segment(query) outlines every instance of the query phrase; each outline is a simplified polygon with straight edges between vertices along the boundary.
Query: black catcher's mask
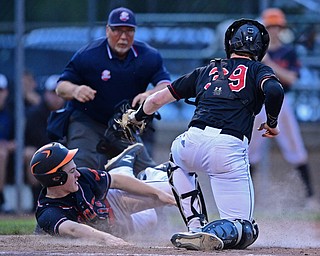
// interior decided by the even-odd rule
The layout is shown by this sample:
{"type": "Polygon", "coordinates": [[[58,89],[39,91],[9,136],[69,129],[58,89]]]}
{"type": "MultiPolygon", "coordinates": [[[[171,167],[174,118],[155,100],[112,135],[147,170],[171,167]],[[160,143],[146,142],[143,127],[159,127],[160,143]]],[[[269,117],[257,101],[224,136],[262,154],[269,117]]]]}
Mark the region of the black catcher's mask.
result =
{"type": "Polygon", "coordinates": [[[266,29],[262,24],[257,21],[249,19],[240,19],[232,23],[228,28],[225,33],[225,41],[224,41],[227,58],[230,58],[231,53],[245,54],[250,56],[254,60],[261,61],[265,54],[268,48],[270,39],[269,40],[269,35],[266,29]]]}

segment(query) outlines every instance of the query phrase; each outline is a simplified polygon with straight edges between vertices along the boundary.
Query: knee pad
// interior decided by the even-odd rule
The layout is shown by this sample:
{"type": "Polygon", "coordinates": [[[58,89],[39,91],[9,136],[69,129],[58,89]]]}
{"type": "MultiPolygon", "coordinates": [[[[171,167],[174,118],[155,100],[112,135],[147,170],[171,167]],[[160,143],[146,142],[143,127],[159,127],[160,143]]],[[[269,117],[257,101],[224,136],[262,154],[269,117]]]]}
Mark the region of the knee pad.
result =
{"type": "Polygon", "coordinates": [[[223,241],[224,245],[224,249],[245,249],[250,245],[257,239],[259,231],[257,225],[254,221],[252,222],[245,220],[239,220],[231,221],[223,219],[222,220],[218,220],[210,222],[203,228],[203,232],[214,234],[219,237],[223,241]]]}
{"type": "Polygon", "coordinates": [[[207,212],[203,195],[196,173],[189,173],[189,175],[193,177],[195,184],[195,189],[183,194],[179,194],[174,183],[173,175],[176,170],[180,168],[180,167],[176,165],[173,161],[172,157],[170,157],[170,166],[167,172],[169,180],[169,183],[172,189],[173,194],[176,200],[178,208],[183,219],[187,227],[190,220],[194,218],[199,218],[202,227],[208,222],[207,212]],[[188,216],[186,215],[182,206],[182,200],[188,200],[190,197],[190,209],[193,215],[188,216]],[[197,199],[198,205],[197,210],[194,206],[194,203],[197,199]]]}

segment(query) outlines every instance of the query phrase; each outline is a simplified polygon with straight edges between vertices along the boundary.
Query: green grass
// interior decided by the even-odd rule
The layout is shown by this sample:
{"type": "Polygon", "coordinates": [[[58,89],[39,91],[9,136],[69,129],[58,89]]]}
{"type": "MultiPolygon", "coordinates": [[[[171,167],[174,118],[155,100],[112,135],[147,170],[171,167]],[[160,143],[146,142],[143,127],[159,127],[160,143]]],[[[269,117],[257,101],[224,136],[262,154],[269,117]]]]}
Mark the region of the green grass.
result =
{"type": "Polygon", "coordinates": [[[8,217],[4,216],[0,216],[0,235],[22,235],[33,234],[36,223],[35,218],[33,217],[18,217],[12,216],[8,217]]]}
{"type": "MultiPolygon", "coordinates": [[[[36,223],[35,217],[32,215],[30,216],[0,215],[0,235],[29,235],[33,234],[36,223]]],[[[308,219],[310,221],[320,221],[320,214],[303,214],[301,215],[297,213],[292,215],[288,214],[286,216],[286,220],[304,220],[308,219]]],[[[181,227],[185,227],[179,215],[172,217],[169,222],[173,221],[176,224],[181,222],[181,227]]],[[[268,215],[268,219],[274,219],[276,220],[283,217],[276,215],[272,216],[268,215]]],[[[261,214],[257,214],[257,219],[264,219],[265,215],[261,214]]],[[[210,216],[210,220],[218,219],[220,217],[213,215],[215,216],[210,216]]]]}

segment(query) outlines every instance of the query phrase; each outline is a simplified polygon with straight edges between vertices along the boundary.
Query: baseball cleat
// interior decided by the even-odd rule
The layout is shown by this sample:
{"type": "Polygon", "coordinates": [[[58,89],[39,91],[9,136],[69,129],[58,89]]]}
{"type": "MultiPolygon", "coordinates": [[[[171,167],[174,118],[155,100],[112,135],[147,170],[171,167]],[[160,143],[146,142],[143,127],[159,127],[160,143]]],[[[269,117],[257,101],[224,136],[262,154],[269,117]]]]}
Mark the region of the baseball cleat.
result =
{"type": "Polygon", "coordinates": [[[180,248],[185,248],[188,250],[207,251],[222,250],[224,245],[222,240],[215,235],[213,234],[201,232],[194,233],[188,232],[180,232],[182,233],[177,233],[172,236],[171,241],[174,246],[180,248]]]}
{"type": "Polygon", "coordinates": [[[131,145],[124,150],[123,152],[109,160],[105,166],[104,167],[106,171],[109,171],[116,168],[123,166],[128,166],[133,168],[134,164],[136,160],[136,156],[139,154],[143,147],[144,147],[142,143],[136,143],[132,145],[131,145]]]}
{"type": "Polygon", "coordinates": [[[151,168],[147,168],[142,171],[138,173],[136,177],[141,180],[153,180],[162,181],[166,181],[168,180],[167,171],[168,170],[170,166],[169,162],[164,162],[166,163],[163,163],[151,168]]]}
{"type": "Polygon", "coordinates": [[[168,161],[166,162],[165,162],[154,167],[156,169],[160,171],[167,172],[170,167],[170,162],[168,161]]]}

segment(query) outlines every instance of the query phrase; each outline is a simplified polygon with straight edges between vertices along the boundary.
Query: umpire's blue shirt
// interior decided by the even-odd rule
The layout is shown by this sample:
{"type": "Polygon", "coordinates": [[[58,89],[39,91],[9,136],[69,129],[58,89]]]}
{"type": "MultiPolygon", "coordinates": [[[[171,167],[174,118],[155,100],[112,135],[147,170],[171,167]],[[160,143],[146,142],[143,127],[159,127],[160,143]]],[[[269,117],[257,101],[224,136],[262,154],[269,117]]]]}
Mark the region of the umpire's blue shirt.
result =
{"type": "Polygon", "coordinates": [[[74,108],[82,111],[95,120],[101,123],[107,124],[108,120],[113,116],[115,106],[125,99],[131,100],[138,94],[144,92],[150,83],[155,86],[162,81],[170,81],[170,76],[163,64],[162,58],[157,50],[142,42],[135,41],[125,60],[118,59],[112,52],[109,46],[106,38],[95,40],[76,52],[64,70],[59,80],[65,80],[80,85],[87,85],[97,91],[96,95],[94,100],[83,103],[73,99],[70,103],[74,108]]]}

